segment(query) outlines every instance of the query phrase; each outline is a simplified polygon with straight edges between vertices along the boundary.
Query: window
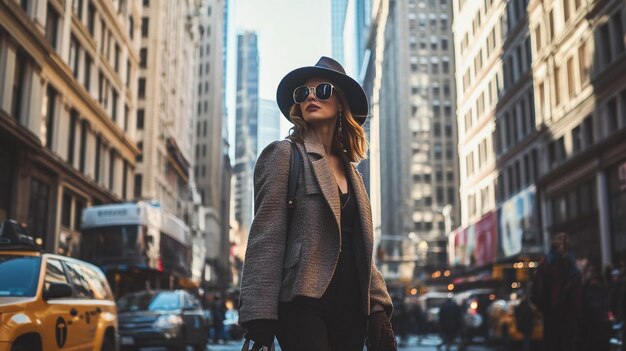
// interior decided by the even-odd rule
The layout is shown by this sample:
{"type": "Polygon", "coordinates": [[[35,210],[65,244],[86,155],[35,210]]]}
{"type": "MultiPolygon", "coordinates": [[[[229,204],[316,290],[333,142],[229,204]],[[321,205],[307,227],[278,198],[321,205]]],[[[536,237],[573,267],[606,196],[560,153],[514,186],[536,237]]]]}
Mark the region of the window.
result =
{"type": "Polygon", "coordinates": [[[570,57],[567,61],[567,73],[568,87],[569,97],[572,98],[575,96],[576,92],[575,85],[574,66],[573,57],[570,57]]]}
{"type": "Polygon", "coordinates": [[[554,72],[554,79],[555,99],[555,106],[559,106],[561,101],[560,86],[560,69],[559,67],[555,67],[554,72]]]}
{"type": "Polygon", "coordinates": [[[141,141],[137,142],[137,148],[138,148],[140,152],[136,157],[136,161],[138,162],[142,162],[143,160],[143,143],[144,142],[141,141]]]}
{"type": "Polygon", "coordinates": [[[18,52],[15,60],[14,77],[12,93],[11,114],[13,117],[19,120],[21,116],[24,93],[24,84],[26,77],[26,56],[21,49],[18,52]]]}
{"type": "Polygon", "coordinates": [[[146,81],[145,78],[140,78],[138,81],[138,98],[142,98],[141,99],[145,98],[146,81]]]}
{"type": "Polygon", "coordinates": [[[41,136],[42,140],[42,144],[46,146],[47,148],[52,149],[53,137],[54,133],[55,117],[55,110],[57,94],[56,90],[48,83],[44,104],[46,105],[46,110],[42,118],[42,129],[41,127],[42,134],[41,136]]]}
{"type": "Polygon", "coordinates": [[[579,72],[581,84],[584,85],[589,82],[589,72],[587,60],[586,44],[583,42],[578,49],[579,72]]]}
{"type": "Polygon", "coordinates": [[[140,66],[141,68],[145,68],[147,65],[147,47],[146,49],[145,47],[140,49],[140,66]]]}
{"type": "Polygon", "coordinates": [[[88,5],[87,24],[87,25],[89,32],[92,36],[92,37],[95,36],[95,17],[96,11],[95,7],[91,1],[90,1],[88,5]]]}
{"type": "Polygon", "coordinates": [[[148,37],[149,23],[149,18],[147,17],[143,17],[142,20],[141,29],[141,33],[143,38],[147,38],[148,37]]]}
{"type": "Polygon", "coordinates": [[[95,160],[95,179],[97,183],[99,183],[101,178],[100,175],[101,152],[102,144],[101,135],[97,135],[96,139],[95,160]]]}
{"type": "Polygon", "coordinates": [[[587,147],[591,146],[594,142],[593,116],[589,116],[584,119],[583,124],[584,137],[585,147],[587,147]]]}
{"type": "Polygon", "coordinates": [[[82,13],[83,1],[81,0],[73,0],[72,3],[72,9],[74,14],[80,19],[82,19],[82,13]]]}
{"type": "Polygon", "coordinates": [[[445,51],[446,50],[448,50],[448,39],[444,38],[442,38],[441,41],[441,49],[445,51]]]}
{"type": "Polygon", "coordinates": [[[134,39],[134,19],[131,14],[130,16],[129,14],[128,24],[129,36],[131,40],[134,39]]]}
{"type": "Polygon", "coordinates": [[[68,275],[71,281],[74,288],[73,290],[74,292],[73,297],[79,299],[93,299],[93,293],[89,286],[84,274],[80,268],[80,266],[72,262],[66,262],[66,266],[68,270],[68,275]]]}
{"type": "Polygon", "coordinates": [[[126,86],[130,88],[132,71],[132,68],[130,60],[127,60],[126,65],[126,86]]]}
{"type": "Polygon", "coordinates": [[[573,153],[575,154],[581,151],[582,149],[582,143],[581,126],[579,125],[572,130],[572,139],[573,153]]]}
{"type": "Polygon", "coordinates": [[[119,73],[119,66],[120,50],[120,46],[116,43],[114,47],[114,67],[115,71],[119,73]]]}
{"type": "Polygon", "coordinates": [[[111,115],[112,119],[114,122],[117,121],[118,101],[118,94],[116,90],[114,89],[112,93],[112,110],[111,115]]]}
{"type": "Polygon", "coordinates": [[[103,55],[105,51],[105,47],[106,43],[105,41],[106,35],[106,29],[105,22],[102,18],[100,21],[100,50],[103,55]]]}
{"type": "Polygon", "coordinates": [[[602,62],[606,65],[612,62],[611,49],[610,35],[609,24],[607,23],[600,27],[600,36],[602,51],[602,62]]]}
{"type": "Polygon", "coordinates": [[[570,16],[570,12],[569,1],[571,0],[563,0],[563,4],[564,20],[566,22],[569,20],[570,16]]]}
{"type": "Polygon", "coordinates": [[[59,48],[57,46],[58,44],[58,37],[59,15],[58,13],[51,4],[48,4],[47,9],[46,22],[45,35],[48,42],[55,50],[59,48]]]}
{"type": "Polygon", "coordinates": [[[75,36],[71,34],[70,42],[69,65],[73,72],[75,78],[78,78],[79,68],[79,43],[75,36]]]}
{"type": "Polygon", "coordinates": [[[88,126],[88,122],[84,120],[81,122],[80,143],[80,148],[79,153],[80,151],[79,160],[79,169],[81,173],[85,173],[86,167],[86,152],[87,140],[88,126]]]}
{"type": "Polygon", "coordinates": [[[124,104],[124,119],[123,124],[125,132],[126,131],[128,131],[129,117],[130,119],[129,115],[130,113],[128,105],[124,104]]]}
{"type": "Polygon", "coordinates": [[[48,258],[46,262],[46,273],[44,283],[44,289],[47,290],[49,289],[51,284],[55,283],[59,283],[68,284],[67,276],[65,274],[64,269],[60,261],[52,258],[48,258]]]}
{"type": "Polygon", "coordinates": [[[613,29],[613,35],[615,52],[616,56],[617,56],[623,53],[625,49],[624,38],[625,33],[623,29],[622,20],[622,16],[621,11],[616,11],[612,16],[611,22],[613,29]]]}
{"type": "Polygon", "coordinates": [[[86,90],[89,91],[90,89],[90,82],[92,67],[92,60],[86,50],[84,53],[85,65],[85,71],[83,79],[83,84],[86,90]]]}
{"type": "Polygon", "coordinates": [[[134,197],[136,198],[140,198],[142,195],[142,175],[140,174],[135,174],[134,181],[134,197]]]}
{"type": "Polygon", "coordinates": [[[122,186],[122,196],[123,200],[128,198],[127,189],[128,181],[127,183],[128,171],[128,162],[125,158],[123,161],[122,186]]]}
{"type": "Polygon", "coordinates": [[[28,222],[27,220],[29,230],[35,237],[44,239],[47,237],[48,229],[47,223],[49,207],[49,201],[50,187],[47,183],[42,182],[35,178],[31,178],[29,199],[28,222]]]}
{"type": "Polygon", "coordinates": [[[79,119],[78,112],[73,108],[70,112],[70,123],[69,127],[68,148],[68,156],[67,160],[69,164],[73,166],[74,161],[75,143],[76,123],[77,125],[79,119]]]}
{"type": "Polygon", "coordinates": [[[114,191],[115,181],[115,165],[116,153],[114,149],[109,150],[109,190],[114,191]]]}

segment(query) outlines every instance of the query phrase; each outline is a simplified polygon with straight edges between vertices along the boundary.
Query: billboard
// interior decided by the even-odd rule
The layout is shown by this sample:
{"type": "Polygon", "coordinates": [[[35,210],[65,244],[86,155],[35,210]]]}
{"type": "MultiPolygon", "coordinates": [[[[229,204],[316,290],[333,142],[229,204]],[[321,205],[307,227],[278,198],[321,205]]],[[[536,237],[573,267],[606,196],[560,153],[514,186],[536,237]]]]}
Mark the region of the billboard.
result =
{"type": "Polygon", "coordinates": [[[463,228],[459,228],[449,235],[449,265],[454,266],[480,266],[492,263],[498,260],[529,252],[541,252],[541,237],[538,227],[536,203],[535,199],[536,191],[534,186],[530,186],[506,201],[496,209],[485,214],[478,221],[463,228]]]}

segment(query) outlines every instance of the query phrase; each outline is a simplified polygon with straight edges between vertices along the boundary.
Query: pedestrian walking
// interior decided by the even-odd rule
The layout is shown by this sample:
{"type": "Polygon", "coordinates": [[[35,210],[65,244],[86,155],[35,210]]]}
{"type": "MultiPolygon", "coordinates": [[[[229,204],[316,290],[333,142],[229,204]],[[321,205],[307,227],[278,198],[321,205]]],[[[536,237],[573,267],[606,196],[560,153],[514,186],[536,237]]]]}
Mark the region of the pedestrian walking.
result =
{"type": "Polygon", "coordinates": [[[549,253],[541,259],[534,277],[531,292],[531,301],[542,312],[544,325],[543,332],[546,350],[555,351],[568,351],[573,350],[579,336],[580,322],[582,315],[582,301],[581,274],[576,266],[574,258],[569,251],[569,239],[566,233],[559,233],[554,236],[549,253]]]}
{"type": "Polygon", "coordinates": [[[522,334],[523,338],[523,351],[530,351],[531,349],[532,336],[534,320],[534,312],[528,294],[525,294],[522,298],[519,304],[515,307],[514,311],[516,327],[518,331],[522,334]]]}
{"type": "Polygon", "coordinates": [[[438,316],[439,327],[440,329],[441,343],[437,346],[437,350],[440,350],[443,345],[446,351],[450,350],[451,346],[455,344],[463,326],[463,313],[461,307],[455,303],[453,299],[449,298],[445,303],[441,305],[438,316]]]}
{"type": "Polygon", "coordinates": [[[589,265],[584,275],[583,296],[583,311],[581,341],[581,351],[605,351],[610,349],[609,340],[611,336],[611,323],[608,318],[609,306],[607,289],[598,270],[594,265],[589,265]]]}
{"type": "Polygon", "coordinates": [[[255,349],[272,344],[276,335],[282,351],[362,351],[366,336],[371,350],[394,351],[397,347],[390,321],[393,306],[382,276],[372,261],[373,233],[370,203],[360,174],[354,164],[365,157],[367,144],[362,126],[368,114],[368,102],[362,86],[346,74],[342,66],[332,58],[322,57],[315,65],[296,69],[287,74],[277,86],[277,103],[282,113],[293,124],[288,140],[276,141],[265,148],[256,163],[254,174],[255,216],[250,230],[242,276],[239,321],[249,331],[247,337],[253,341],[255,349]],[[296,197],[289,200],[296,207],[287,208],[288,185],[294,161],[301,169],[298,174],[296,197]]]}
{"type": "Polygon", "coordinates": [[[226,310],[226,306],[219,293],[217,293],[214,298],[211,307],[213,335],[213,342],[217,345],[220,341],[224,342],[226,341],[224,329],[224,323],[226,310]]]}

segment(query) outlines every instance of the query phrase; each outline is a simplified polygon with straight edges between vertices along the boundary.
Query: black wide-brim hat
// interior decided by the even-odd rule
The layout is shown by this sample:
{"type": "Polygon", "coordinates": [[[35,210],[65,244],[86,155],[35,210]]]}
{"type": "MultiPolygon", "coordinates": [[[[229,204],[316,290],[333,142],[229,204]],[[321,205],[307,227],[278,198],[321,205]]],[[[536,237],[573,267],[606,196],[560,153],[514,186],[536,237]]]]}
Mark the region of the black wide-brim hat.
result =
{"type": "Polygon", "coordinates": [[[338,62],[331,58],[322,56],[314,66],[309,66],[298,68],[285,75],[278,85],[276,98],[279,108],[284,116],[291,122],[291,119],[289,114],[291,106],[294,104],[293,95],[294,90],[305,83],[308,79],[315,78],[320,78],[327,79],[337,88],[342,91],[348,102],[350,110],[355,120],[361,125],[364,123],[368,115],[369,105],[365,92],[358,82],[346,74],[344,69],[338,62]]]}

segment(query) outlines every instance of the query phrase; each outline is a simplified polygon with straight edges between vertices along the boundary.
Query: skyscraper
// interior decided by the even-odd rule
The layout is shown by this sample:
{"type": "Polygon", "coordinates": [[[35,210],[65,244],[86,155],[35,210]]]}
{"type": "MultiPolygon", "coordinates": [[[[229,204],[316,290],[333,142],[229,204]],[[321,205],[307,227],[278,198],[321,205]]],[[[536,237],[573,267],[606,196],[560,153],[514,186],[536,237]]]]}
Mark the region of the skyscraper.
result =
{"type": "Polygon", "coordinates": [[[331,0],[331,28],[332,54],[334,59],[343,65],[344,63],[344,28],[348,3],[349,0],[331,0]]]}
{"type": "Polygon", "coordinates": [[[261,99],[259,104],[258,125],[258,133],[257,158],[263,149],[273,141],[279,140],[280,136],[280,121],[282,115],[275,100],[261,99]]]}
{"type": "Polygon", "coordinates": [[[445,242],[446,204],[453,208],[449,220],[458,221],[458,170],[456,125],[453,118],[455,109],[454,62],[452,43],[451,18],[452,11],[450,1],[407,0],[391,3],[385,31],[386,43],[384,50],[380,96],[380,136],[381,218],[382,248],[390,262],[387,268],[387,277],[412,278],[416,254],[418,267],[426,265],[433,267],[446,265],[445,242]],[[418,244],[422,251],[416,252],[418,244]]]}
{"type": "Polygon", "coordinates": [[[258,137],[258,115],[259,64],[257,34],[253,32],[247,32],[238,35],[237,48],[237,83],[235,134],[235,165],[234,172],[236,177],[235,190],[235,218],[239,224],[242,231],[247,234],[252,221],[253,209],[253,173],[256,157],[258,153],[257,147],[258,137]]]}
{"type": "Polygon", "coordinates": [[[137,173],[135,177],[136,187],[135,196],[158,200],[164,209],[189,223],[190,211],[189,207],[190,191],[189,185],[194,129],[192,124],[195,106],[195,55],[200,37],[197,22],[198,3],[190,1],[171,2],[167,1],[144,1],[143,6],[141,26],[140,73],[138,84],[138,122],[137,135],[138,145],[142,153],[139,159],[137,173]]]}

